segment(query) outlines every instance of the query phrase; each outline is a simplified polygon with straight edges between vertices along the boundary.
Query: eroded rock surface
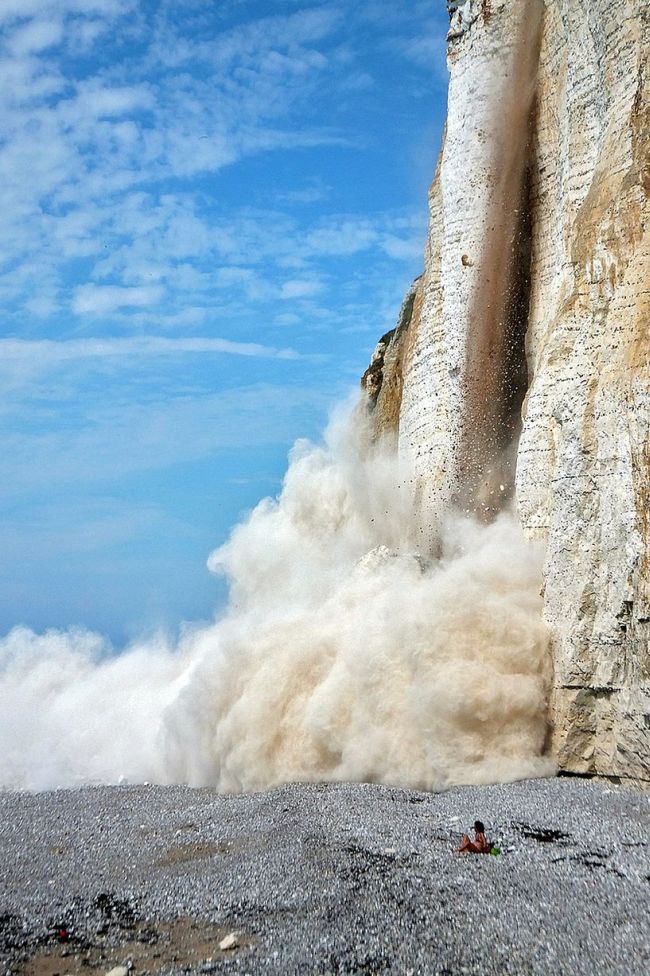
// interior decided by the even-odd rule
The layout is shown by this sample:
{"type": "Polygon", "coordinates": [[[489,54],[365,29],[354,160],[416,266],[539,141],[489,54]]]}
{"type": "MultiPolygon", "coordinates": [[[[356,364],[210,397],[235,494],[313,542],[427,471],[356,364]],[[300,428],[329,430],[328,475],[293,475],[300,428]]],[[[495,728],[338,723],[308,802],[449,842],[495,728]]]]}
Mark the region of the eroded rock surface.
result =
{"type": "Polygon", "coordinates": [[[516,5],[500,0],[449,2],[449,106],[446,139],[430,196],[430,229],[416,307],[399,358],[400,396],[376,396],[376,430],[397,428],[400,455],[411,466],[422,523],[435,526],[435,516],[452,503],[488,517],[516,485],[516,504],[526,533],[546,540],[545,613],[554,638],[555,684],[551,705],[553,750],[562,769],[650,781],[650,258],[648,210],[650,128],[647,85],[650,44],[650,7],[641,0],[524,0],[516,5]]]}
{"type": "Polygon", "coordinates": [[[403,387],[403,371],[410,339],[416,330],[413,322],[418,322],[422,299],[422,276],[414,281],[405,298],[399,315],[397,327],[381,337],[372,355],[370,365],[362,377],[361,385],[366,394],[368,406],[373,415],[375,436],[396,438],[399,424],[403,387]]]}
{"type": "Polygon", "coordinates": [[[548,4],[540,65],[532,204],[534,230],[528,344],[532,375],[519,450],[517,482],[519,511],[527,532],[547,538],[546,613],[555,633],[555,691],[552,714],[556,749],[562,768],[650,779],[650,493],[650,238],[648,232],[648,51],[650,47],[650,10],[644,2],[595,2],[588,5],[557,0],[548,4]]]}

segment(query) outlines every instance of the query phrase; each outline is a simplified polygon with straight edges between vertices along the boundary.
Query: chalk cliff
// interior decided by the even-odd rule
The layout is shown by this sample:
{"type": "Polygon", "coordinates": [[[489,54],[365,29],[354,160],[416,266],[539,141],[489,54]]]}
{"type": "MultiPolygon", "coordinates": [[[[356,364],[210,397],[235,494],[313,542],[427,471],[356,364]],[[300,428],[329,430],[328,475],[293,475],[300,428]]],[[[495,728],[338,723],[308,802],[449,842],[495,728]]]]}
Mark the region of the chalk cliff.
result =
{"type": "Polygon", "coordinates": [[[406,298],[397,330],[382,338],[364,381],[377,433],[392,435],[412,475],[417,510],[426,531],[450,503],[488,518],[512,496],[524,529],[531,537],[546,539],[545,610],[553,641],[555,676],[550,712],[552,749],[562,770],[650,781],[650,246],[648,219],[650,124],[647,86],[650,44],[650,4],[638,0],[449,0],[448,64],[450,75],[447,133],[429,199],[430,223],[423,274],[406,298]]]}

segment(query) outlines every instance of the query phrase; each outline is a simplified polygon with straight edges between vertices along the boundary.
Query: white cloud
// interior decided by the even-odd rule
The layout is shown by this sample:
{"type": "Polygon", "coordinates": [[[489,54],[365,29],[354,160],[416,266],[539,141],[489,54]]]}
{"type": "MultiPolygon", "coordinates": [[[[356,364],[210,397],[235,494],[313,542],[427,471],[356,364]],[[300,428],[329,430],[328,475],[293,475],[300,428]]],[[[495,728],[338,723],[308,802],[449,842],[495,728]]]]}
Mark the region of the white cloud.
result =
{"type": "Polygon", "coordinates": [[[399,260],[416,260],[420,258],[423,252],[423,243],[421,234],[414,238],[402,238],[388,234],[381,239],[380,246],[385,253],[392,258],[399,260]]]}
{"type": "Polygon", "coordinates": [[[281,299],[291,299],[302,298],[318,294],[323,290],[323,286],[321,282],[315,279],[292,279],[283,283],[280,292],[281,299]]]}
{"type": "MultiPolygon", "coordinates": [[[[0,126],[6,137],[0,148],[0,296],[3,306],[42,316],[67,306],[80,315],[110,315],[149,327],[154,309],[163,328],[199,319],[204,308],[219,316],[237,300],[253,304],[318,296],[329,273],[318,266],[322,261],[374,250],[396,261],[418,259],[423,230],[396,226],[393,216],[340,215],[304,226],[278,212],[245,210],[235,214],[218,208],[205,212],[194,181],[254,153],[345,143],[339,132],[305,123],[310,113],[296,114],[325,83],[344,88],[359,73],[353,48],[332,38],[348,15],[340,3],[269,16],[206,37],[180,31],[168,4],[153,19],[136,3],[117,0],[5,0],[0,17],[7,24],[5,57],[0,57],[0,126]],[[61,58],[48,44],[59,43],[66,54],[116,29],[139,37],[138,54],[80,78],[68,72],[74,57],[61,58]],[[69,280],[71,262],[81,262],[84,285],[69,280]]],[[[316,176],[305,185],[275,195],[278,204],[314,203],[330,191],[316,176]]],[[[374,23],[404,24],[404,15],[374,4],[374,23]]],[[[395,33],[392,48],[412,57],[411,40],[395,33]]]]}
{"type": "Polygon", "coordinates": [[[355,218],[344,218],[340,220],[330,219],[327,224],[316,229],[307,235],[306,244],[310,251],[315,254],[326,254],[339,256],[350,255],[367,249],[376,243],[379,233],[370,220],[355,218]]]}
{"type": "Polygon", "coordinates": [[[76,315],[103,315],[121,308],[148,307],[159,303],[164,293],[162,288],[157,286],[124,287],[114,286],[98,286],[90,284],[79,287],[76,292],[72,304],[72,308],[76,315]]]}
{"type": "MultiPolygon", "coordinates": [[[[130,234],[139,224],[140,234],[133,242],[111,250],[109,255],[94,266],[96,278],[118,276],[126,283],[133,285],[162,280],[171,288],[188,288],[204,295],[206,301],[217,292],[229,290],[250,302],[270,301],[276,298],[305,297],[323,292],[322,275],[317,269],[323,258],[343,258],[365,251],[374,250],[395,260],[420,260],[425,234],[425,213],[403,214],[379,213],[371,216],[337,215],[301,223],[278,211],[245,209],[226,218],[200,213],[192,200],[168,194],[156,207],[143,195],[131,194],[113,215],[114,225],[120,233],[130,234]],[[287,281],[282,269],[293,272],[287,281]]],[[[65,225],[66,248],[79,248],[84,240],[77,235],[78,226],[65,225]]]]}
{"type": "Polygon", "coordinates": [[[438,82],[446,85],[448,78],[448,72],[446,54],[446,46],[444,42],[445,32],[438,23],[434,21],[429,24],[425,32],[409,38],[395,40],[395,47],[408,59],[418,66],[432,71],[438,82]]]}
{"type": "Polygon", "coordinates": [[[323,67],[326,60],[320,52],[304,46],[322,41],[343,19],[343,11],[332,5],[315,9],[307,9],[286,15],[267,16],[225,31],[212,40],[192,43],[185,39],[179,39],[169,28],[161,36],[155,54],[167,67],[175,67],[192,62],[201,61],[218,66],[220,71],[231,71],[235,63],[269,74],[288,71],[293,74],[302,74],[306,65],[323,67]],[[170,35],[176,43],[170,44],[170,35]]]}
{"type": "Polygon", "coordinates": [[[20,498],[26,491],[51,493],[67,485],[79,491],[89,484],[114,484],[136,472],[164,469],[175,464],[198,460],[222,449],[239,450],[270,444],[291,443],[299,426],[298,419],[308,413],[323,416],[330,397],[312,386],[275,386],[271,384],[257,384],[205,395],[195,390],[181,395],[149,398],[146,402],[132,402],[126,390],[121,398],[100,399],[86,406],[82,424],[25,432],[8,431],[3,438],[5,457],[3,478],[0,482],[0,499],[20,498]]]}
{"type": "Polygon", "coordinates": [[[293,312],[286,312],[275,315],[273,320],[275,324],[283,327],[290,326],[294,326],[300,324],[301,320],[300,316],[293,312]]]}
{"type": "Polygon", "coordinates": [[[32,20],[12,34],[9,43],[10,49],[15,56],[21,56],[41,51],[60,42],[63,34],[63,26],[61,20],[46,20],[32,20]]]}
{"type": "Polygon", "coordinates": [[[9,521],[0,520],[0,535],[5,560],[23,568],[30,552],[40,560],[65,555],[96,551],[106,546],[133,544],[134,539],[152,529],[161,531],[165,516],[160,506],[141,502],[133,507],[118,499],[106,498],[89,498],[80,493],[71,509],[66,496],[55,501],[48,500],[33,508],[28,522],[19,527],[9,521]]]}
{"type": "Polygon", "coordinates": [[[25,309],[38,318],[45,318],[58,312],[59,308],[56,302],[51,295],[41,291],[25,302],[25,309]]]}
{"type": "MultiPolygon", "coordinates": [[[[173,17],[150,19],[143,37],[144,51],[82,79],[68,72],[72,60],[56,57],[51,46],[89,44],[118,23],[136,31],[146,15],[136,4],[98,0],[44,0],[40,2],[5,0],[0,17],[7,24],[4,52],[0,41],[0,125],[5,139],[0,147],[0,263],[12,261],[12,271],[0,279],[2,301],[34,301],[18,264],[37,260],[43,273],[65,290],[65,261],[114,252],[117,238],[128,238],[136,248],[156,209],[157,187],[167,180],[186,181],[263,151],[341,143],[340,133],[289,122],[294,104],[306,100],[311,90],[329,69],[328,58],[314,46],[325,39],[340,19],[340,11],[319,9],[266,18],[236,27],[200,43],[178,35],[173,17]],[[130,9],[133,15],[126,21],[117,20],[130,9]]],[[[197,257],[205,249],[205,222],[178,207],[157,247],[172,261],[197,257]]],[[[73,307],[79,312],[99,314],[149,303],[145,292],[91,291],[88,287],[75,294],[73,307]]],[[[131,285],[124,268],[103,265],[102,275],[113,274],[110,286],[131,285]]],[[[57,305],[66,304],[63,296],[54,294],[57,305]]]]}
{"type": "Polygon", "coordinates": [[[99,15],[110,17],[116,17],[132,9],[136,0],[2,0],[0,7],[0,23],[6,23],[31,17],[42,17],[48,14],[59,16],[69,14],[86,16],[99,15]]]}
{"type": "MultiPolygon", "coordinates": [[[[108,87],[94,82],[78,85],[76,98],[60,104],[59,108],[66,123],[86,126],[103,117],[119,116],[154,107],[154,94],[145,85],[119,86],[108,87]]],[[[123,126],[116,126],[110,131],[119,135],[125,131],[123,126]]],[[[132,122],[133,128],[126,131],[137,133],[137,126],[132,122]]]]}
{"type": "Polygon", "coordinates": [[[6,338],[0,339],[0,370],[12,362],[26,360],[47,367],[67,361],[88,359],[148,357],[163,356],[176,356],[188,354],[225,354],[269,358],[292,359],[300,358],[293,349],[280,349],[257,343],[236,342],[228,339],[205,337],[170,338],[158,336],[135,336],[123,338],[94,338],[59,340],[31,340],[6,338]]]}
{"type": "Polygon", "coordinates": [[[331,188],[318,179],[314,179],[303,187],[299,187],[292,190],[276,193],[276,199],[280,202],[306,204],[311,204],[325,200],[331,192],[331,188]]]}
{"type": "MultiPolygon", "coordinates": [[[[328,402],[357,381],[361,363],[379,335],[391,327],[406,284],[419,267],[425,234],[426,190],[417,214],[379,209],[371,213],[368,191],[355,198],[354,175],[363,171],[360,154],[345,173],[346,152],[309,150],[347,145],[357,155],[373,143],[380,187],[384,160],[410,151],[400,138],[384,141],[377,125],[387,84],[391,105],[400,101],[403,71],[422,107],[428,96],[412,51],[397,45],[419,30],[410,14],[417,0],[344,4],[343,0],[232,0],[211,4],[201,0],[0,0],[0,305],[4,313],[0,349],[0,428],[4,444],[0,496],[12,502],[0,526],[23,576],[8,568],[8,604],[19,607],[19,591],[75,591],[67,569],[83,573],[70,551],[98,551],[98,579],[109,563],[136,591],[150,573],[153,590],[188,551],[187,525],[170,546],[170,511],[205,510],[211,531],[225,532],[222,495],[229,474],[248,476],[254,449],[265,444],[264,463],[276,470],[277,447],[318,429],[328,402]],[[128,518],[151,498],[145,484],[161,487],[163,522],[154,509],[128,518]],[[140,531],[163,567],[157,577],[142,555],[140,531]],[[87,499],[114,492],[126,507],[90,506],[87,499]],[[384,6],[385,20],[361,22],[364,7],[384,6]],[[193,471],[202,504],[187,498],[193,471]],[[21,539],[33,555],[33,565],[20,548],[21,539]]],[[[115,614],[116,592],[106,592],[107,617],[115,614]]],[[[417,17],[430,16],[430,0],[425,0],[417,17]]],[[[232,490],[233,506],[246,493],[232,490]]]]}

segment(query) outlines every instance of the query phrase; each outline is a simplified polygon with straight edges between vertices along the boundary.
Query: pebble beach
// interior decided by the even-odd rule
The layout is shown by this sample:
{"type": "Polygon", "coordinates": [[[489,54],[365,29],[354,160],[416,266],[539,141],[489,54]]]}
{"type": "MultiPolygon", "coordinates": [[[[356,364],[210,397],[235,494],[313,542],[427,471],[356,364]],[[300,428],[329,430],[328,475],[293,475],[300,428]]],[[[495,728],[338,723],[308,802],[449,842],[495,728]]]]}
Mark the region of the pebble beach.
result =
{"type": "Polygon", "coordinates": [[[479,976],[522,974],[645,976],[650,970],[650,795],[622,787],[573,778],[558,778],[427,793],[368,784],[293,784],[262,793],[221,795],[212,790],[156,786],[89,787],[40,793],[0,792],[0,971],[7,976],[79,976],[159,973],[306,974],[475,974],[479,976]],[[455,849],[476,818],[485,822],[488,838],[502,850],[498,856],[458,855],[455,849]]]}

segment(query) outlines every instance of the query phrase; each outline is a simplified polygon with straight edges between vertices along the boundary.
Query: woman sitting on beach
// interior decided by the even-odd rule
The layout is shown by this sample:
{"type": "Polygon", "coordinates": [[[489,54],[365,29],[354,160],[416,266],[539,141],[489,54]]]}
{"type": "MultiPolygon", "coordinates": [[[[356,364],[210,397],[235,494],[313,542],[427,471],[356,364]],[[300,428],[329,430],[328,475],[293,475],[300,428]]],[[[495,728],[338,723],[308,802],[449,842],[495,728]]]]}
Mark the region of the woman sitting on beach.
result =
{"type": "Polygon", "coordinates": [[[472,842],[467,834],[464,835],[460,846],[457,852],[466,853],[490,853],[490,847],[486,838],[484,824],[478,820],[474,822],[475,840],[472,842]]]}

